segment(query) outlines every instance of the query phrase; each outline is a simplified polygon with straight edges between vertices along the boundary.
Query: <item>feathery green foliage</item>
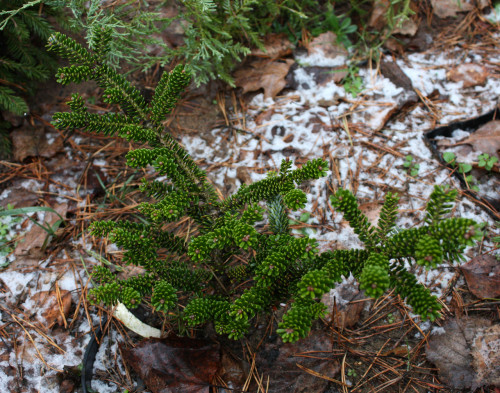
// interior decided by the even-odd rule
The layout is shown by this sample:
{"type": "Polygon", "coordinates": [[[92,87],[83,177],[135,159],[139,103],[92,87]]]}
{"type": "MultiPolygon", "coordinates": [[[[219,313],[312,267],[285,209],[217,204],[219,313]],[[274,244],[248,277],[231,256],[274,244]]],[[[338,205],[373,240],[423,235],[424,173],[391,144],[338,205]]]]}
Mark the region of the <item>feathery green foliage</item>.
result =
{"type": "Polygon", "coordinates": [[[28,105],[23,97],[34,92],[35,82],[48,79],[51,73],[56,67],[56,60],[48,54],[44,48],[44,44],[54,29],[48,21],[47,16],[57,17],[61,20],[62,1],[38,0],[33,1],[19,0],[0,0],[0,110],[8,111],[18,115],[28,112],[28,105]]]}
{"type": "MultiPolygon", "coordinates": [[[[133,85],[103,62],[100,52],[91,52],[64,35],[57,33],[49,38],[49,49],[68,59],[72,65],[57,72],[63,82],[78,82],[86,78],[95,79],[104,91],[103,99],[115,103],[121,113],[93,114],[88,112],[81,97],[73,95],[70,104],[71,112],[55,113],[53,123],[58,129],[79,128],[108,135],[116,135],[145,144],[127,154],[127,163],[134,168],[152,166],[166,181],[143,182],[141,189],[155,200],[142,203],[139,209],[144,216],[146,223],[103,221],[92,223],[92,235],[108,238],[124,251],[123,262],[144,267],[145,274],[122,281],[104,266],[95,267],[94,278],[101,284],[89,291],[90,300],[108,305],[121,301],[128,307],[135,307],[146,297],[150,297],[154,310],[183,319],[188,327],[213,322],[217,332],[238,340],[245,335],[257,315],[269,312],[271,308],[286,303],[286,310],[277,330],[284,341],[294,341],[307,336],[314,320],[323,316],[326,308],[320,299],[345,276],[354,275],[369,296],[378,297],[392,287],[420,316],[433,320],[439,316],[440,303],[406,268],[406,263],[433,267],[445,261],[459,258],[463,249],[482,236],[476,223],[469,219],[445,217],[456,192],[437,186],[427,204],[428,217],[422,227],[395,231],[398,196],[391,194],[386,196],[378,227],[372,226],[360,210],[356,198],[349,190],[339,189],[331,198],[332,206],[341,212],[365,245],[365,250],[337,250],[320,253],[315,239],[293,236],[288,226],[288,212],[304,207],[308,197],[298,187],[304,182],[325,176],[327,161],[315,159],[294,170],[292,161],[283,160],[279,173],[270,172],[266,178],[240,189],[230,197],[220,200],[203,172],[183,148],[167,132],[161,123],[175,105],[181,92],[190,83],[189,75],[181,65],[162,76],[151,101],[147,102],[133,85]],[[187,242],[174,231],[166,231],[163,224],[176,221],[188,216],[196,229],[187,242]],[[259,224],[267,214],[270,232],[262,231],[259,224]]],[[[96,33],[95,47],[104,50],[111,32],[103,30],[96,33]]]]}
{"type": "MultiPolygon", "coordinates": [[[[44,48],[44,44],[54,31],[52,25],[48,22],[47,17],[52,17],[56,23],[65,23],[61,11],[63,2],[59,0],[0,0],[0,111],[10,112],[16,115],[22,115],[30,111],[29,110],[26,98],[34,93],[37,83],[47,79],[55,69],[57,64],[54,58],[49,55],[44,48]]],[[[10,155],[10,142],[7,131],[11,126],[9,122],[0,119],[0,157],[10,155]]]]}

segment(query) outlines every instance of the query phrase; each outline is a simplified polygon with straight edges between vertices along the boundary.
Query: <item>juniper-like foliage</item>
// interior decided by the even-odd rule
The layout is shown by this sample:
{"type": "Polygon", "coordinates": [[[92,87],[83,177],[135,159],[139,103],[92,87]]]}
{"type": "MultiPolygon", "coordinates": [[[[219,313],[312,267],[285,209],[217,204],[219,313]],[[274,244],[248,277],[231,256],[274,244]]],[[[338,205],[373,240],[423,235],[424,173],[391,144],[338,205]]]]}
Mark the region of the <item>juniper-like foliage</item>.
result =
{"type": "Polygon", "coordinates": [[[62,2],[51,0],[44,1],[10,0],[0,0],[0,109],[19,115],[29,111],[25,98],[26,94],[34,91],[34,82],[47,79],[56,67],[57,63],[46,51],[43,46],[54,29],[48,21],[47,16],[56,17],[57,21],[62,22],[62,2]]]}
{"type": "Polygon", "coordinates": [[[308,196],[298,188],[303,182],[324,177],[328,163],[317,158],[294,170],[292,161],[284,160],[278,173],[271,172],[265,179],[241,188],[233,195],[221,201],[208,182],[205,173],[165,129],[162,122],[175,106],[180,94],[190,81],[189,73],[181,66],[163,74],[150,102],[146,101],[137,88],[102,61],[110,38],[109,30],[95,31],[97,52],[91,52],[63,34],[57,33],[50,38],[48,48],[69,60],[72,65],[59,69],[57,77],[62,84],[93,79],[103,88],[103,101],[117,105],[120,111],[98,114],[89,112],[81,96],[74,94],[69,104],[71,112],[55,113],[53,123],[58,129],[76,128],[107,135],[117,135],[143,145],[127,154],[127,164],[135,168],[152,166],[165,181],[143,182],[141,189],[155,201],[142,203],[139,209],[144,216],[144,223],[128,221],[103,221],[92,223],[92,235],[106,237],[124,250],[124,262],[144,267],[146,273],[124,280],[118,279],[107,267],[99,266],[94,269],[94,278],[101,284],[88,292],[92,301],[112,305],[119,301],[133,308],[145,298],[149,298],[155,310],[184,320],[185,324],[194,327],[212,321],[217,332],[238,340],[245,335],[255,317],[283,304],[287,308],[277,330],[284,341],[295,341],[308,335],[314,320],[323,316],[326,308],[319,299],[345,277],[353,273],[368,296],[378,297],[393,288],[421,317],[433,320],[439,316],[440,303],[406,268],[408,262],[430,268],[459,258],[463,249],[481,236],[476,223],[469,219],[445,217],[457,192],[436,186],[427,205],[427,217],[423,226],[405,230],[395,230],[398,196],[387,193],[378,226],[374,228],[361,212],[355,197],[348,190],[340,189],[331,198],[332,206],[343,214],[366,247],[362,250],[338,250],[319,253],[315,239],[293,236],[288,226],[288,212],[304,207],[308,196]],[[197,229],[187,242],[173,231],[165,231],[165,224],[188,216],[197,229]],[[270,225],[268,233],[258,229],[265,215],[270,225]]]}

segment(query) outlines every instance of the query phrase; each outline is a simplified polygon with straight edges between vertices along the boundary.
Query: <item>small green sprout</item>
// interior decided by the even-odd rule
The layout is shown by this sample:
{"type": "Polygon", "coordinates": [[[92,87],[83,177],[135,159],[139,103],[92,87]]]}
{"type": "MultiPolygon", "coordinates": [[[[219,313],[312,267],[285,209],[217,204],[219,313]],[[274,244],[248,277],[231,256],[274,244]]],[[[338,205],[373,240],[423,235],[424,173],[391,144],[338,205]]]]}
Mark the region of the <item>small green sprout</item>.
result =
{"type": "Polygon", "coordinates": [[[478,166],[480,167],[484,167],[487,171],[491,171],[495,163],[498,162],[498,158],[494,156],[493,157],[486,153],[484,153],[478,156],[478,166]]]}
{"type": "Polygon", "coordinates": [[[444,152],[443,154],[443,158],[446,163],[453,165],[455,164],[456,157],[454,153],[450,152],[444,152]]]}
{"type": "Polygon", "coordinates": [[[407,155],[403,164],[409,174],[413,177],[417,176],[419,171],[420,165],[414,162],[414,160],[413,156],[409,155],[407,155]]]}
{"type": "Polygon", "coordinates": [[[390,312],[387,316],[387,320],[389,324],[393,324],[395,321],[395,316],[391,313],[390,312]]]}
{"type": "Polygon", "coordinates": [[[458,172],[463,175],[465,181],[468,189],[479,193],[479,189],[477,185],[477,179],[473,175],[468,173],[472,171],[472,165],[468,163],[457,163],[455,154],[451,152],[444,152],[443,157],[444,161],[454,168],[457,168],[458,172]]]}

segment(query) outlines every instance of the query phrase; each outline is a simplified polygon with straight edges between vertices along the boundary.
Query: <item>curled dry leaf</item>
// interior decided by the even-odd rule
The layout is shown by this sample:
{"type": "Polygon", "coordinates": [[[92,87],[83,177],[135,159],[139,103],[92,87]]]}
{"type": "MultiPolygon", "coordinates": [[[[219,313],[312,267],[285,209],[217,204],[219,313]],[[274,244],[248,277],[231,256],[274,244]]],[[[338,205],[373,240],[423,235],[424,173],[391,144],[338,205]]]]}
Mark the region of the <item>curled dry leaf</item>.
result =
{"type": "Polygon", "coordinates": [[[447,74],[447,78],[453,82],[457,82],[462,81],[464,88],[470,87],[478,85],[484,85],[489,74],[486,68],[478,64],[470,63],[461,64],[451,69],[447,74]]]}
{"type": "Polygon", "coordinates": [[[459,0],[461,1],[453,0],[430,0],[433,8],[433,13],[440,18],[456,17],[459,12],[466,12],[470,11],[474,9],[474,5],[472,0],[459,0]]]}
{"type": "Polygon", "coordinates": [[[307,45],[308,53],[310,55],[318,54],[326,58],[332,59],[336,58],[340,56],[347,56],[348,53],[346,49],[341,45],[336,44],[337,40],[337,36],[333,32],[329,31],[324,33],[323,33],[316,37],[307,45]]]}
{"type": "Polygon", "coordinates": [[[274,98],[286,85],[285,78],[294,61],[289,58],[283,61],[255,60],[246,67],[238,70],[234,73],[236,85],[243,88],[243,93],[254,91],[256,91],[262,88],[264,91],[264,98],[274,98]]]}
{"type": "Polygon", "coordinates": [[[63,147],[63,142],[61,137],[58,137],[51,141],[47,138],[47,134],[43,127],[34,128],[28,125],[16,130],[11,133],[14,160],[21,162],[28,157],[33,156],[41,156],[46,158],[50,158],[60,151],[63,147]]]}
{"type": "Polygon", "coordinates": [[[334,293],[326,293],[321,300],[327,307],[327,312],[326,321],[331,323],[336,327],[342,330],[346,328],[352,328],[359,320],[367,302],[361,301],[367,297],[366,296],[363,291],[359,291],[356,285],[349,283],[343,283],[336,286],[334,293]]]}
{"type": "MultiPolygon", "coordinates": [[[[49,235],[46,230],[37,225],[33,225],[30,230],[25,236],[17,245],[14,253],[19,256],[24,255],[28,255],[36,254],[41,249],[49,235]]],[[[60,218],[57,214],[50,212],[45,212],[44,219],[45,225],[52,227],[60,218]]],[[[61,217],[65,218],[68,208],[68,203],[63,203],[61,204],[56,204],[53,208],[61,217]]]]}
{"type": "Polygon", "coordinates": [[[293,45],[288,38],[286,34],[282,33],[281,34],[271,33],[266,36],[263,41],[263,45],[265,50],[258,48],[252,50],[251,55],[259,57],[269,58],[273,59],[277,59],[288,55],[292,53],[293,45]]]}
{"type": "Polygon", "coordinates": [[[124,361],[137,372],[148,388],[154,393],[172,393],[176,392],[191,393],[210,393],[210,385],[220,366],[220,350],[219,345],[207,340],[171,336],[165,339],[147,339],[142,341],[132,349],[122,348],[124,361]]]}
{"type": "Polygon", "coordinates": [[[473,149],[478,152],[485,153],[489,154],[491,156],[495,156],[500,159],[499,151],[500,149],[500,120],[494,120],[487,123],[481,127],[464,140],[460,141],[457,145],[466,144],[472,145],[473,149]]]}
{"type": "Polygon", "coordinates": [[[469,262],[460,267],[464,275],[470,291],[478,298],[493,298],[500,297],[500,265],[494,256],[486,254],[474,258],[469,262]]]}
{"type": "MultiPolygon", "coordinates": [[[[379,31],[381,31],[387,27],[387,17],[386,19],[387,12],[390,6],[390,0],[376,0],[374,4],[371,15],[370,14],[369,26],[379,31]]],[[[395,34],[399,34],[411,36],[415,35],[418,29],[418,25],[411,19],[407,19],[398,27],[396,27],[392,33],[395,34]]]]}

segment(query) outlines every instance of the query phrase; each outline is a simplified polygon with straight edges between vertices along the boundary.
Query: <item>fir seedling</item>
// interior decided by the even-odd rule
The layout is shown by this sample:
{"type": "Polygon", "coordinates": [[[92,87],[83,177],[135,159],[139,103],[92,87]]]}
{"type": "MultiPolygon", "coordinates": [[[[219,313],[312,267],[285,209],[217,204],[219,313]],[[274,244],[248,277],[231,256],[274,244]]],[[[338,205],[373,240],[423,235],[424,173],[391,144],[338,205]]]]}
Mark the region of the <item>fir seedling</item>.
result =
{"type": "Polygon", "coordinates": [[[127,164],[134,168],[153,167],[164,180],[144,181],[141,188],[149,199],[139,206],[144,222],[128,220],[93,222],[90,233],[98,237],[104,236],[124,250],[123,262],[144,267],[145,273],[122,280],[104,265],[94,268],[94,277],[100,284],[89,291],[89,300],[109,305],[120,302],[132,308],[147,298],[155,310],[190,327],[194,327],[211,322],[218,333],[236,340],[244,336],[258,315],[269,313],[273,308],[286,307],[276,330],[284,341],[291,342],[307,336],[314,321],[325,314],[326,306],[319,300],[345,276],[354,275],[369,296],[378,297],[390,289],[401,296],[421,317],[433,320],[439,316],[440,304],[407,268],[407,263],[431,268],[444,262],[460,260],[463,249],[482,236],[472,219],[446,217],[457,192],[437,186],[427,203],[427,217],[423,226],[404,230],[395,230],[398,196],[387,193],[378,226],[372,226],[360,210],[356,198],[349,190],[340,189],[331,198],[332,206],[341,212],[365,245],[365,249],[318,251],[317,241],[306,236],[294,236],[289,227],[289,212],[304,208],[307,196],[299,187],[302,183],[325,176],[329,164],[322,159],[315,159],[294,170],[292,161],[283,160],[278,173],[272,172],[264,179],[249,185],[244,185],[232,196],[221,200],[207,179],[207,175],[163,126],[163,121],[176,105],[180,94],[190,81],[189,73],[181,65],[163,74],[150,102],[146,101],[137,88],[103,62],[111,32],[104,29],[96,31],[97,52],[91,52],[59,32],[50,38],[48,48],[71,61],[71,65],[59,70],[57,77],[63,83],[95,79],[103,90],[103,101],[117,105],[119,112],[90,113],[81,96],[74,94],[69,103],[72,112],[55,113],[53,123],[58,129],[77,128],[106,135],[116,135],[141,144],[126,155],[127,164]],[[178,221],[188,216],[194,229],[189,239],[182,238],[175,230],[166,230],[165,224],[178,221]],[[269,224],[269,230],[261,230],[265,215],[269,224]]]}

